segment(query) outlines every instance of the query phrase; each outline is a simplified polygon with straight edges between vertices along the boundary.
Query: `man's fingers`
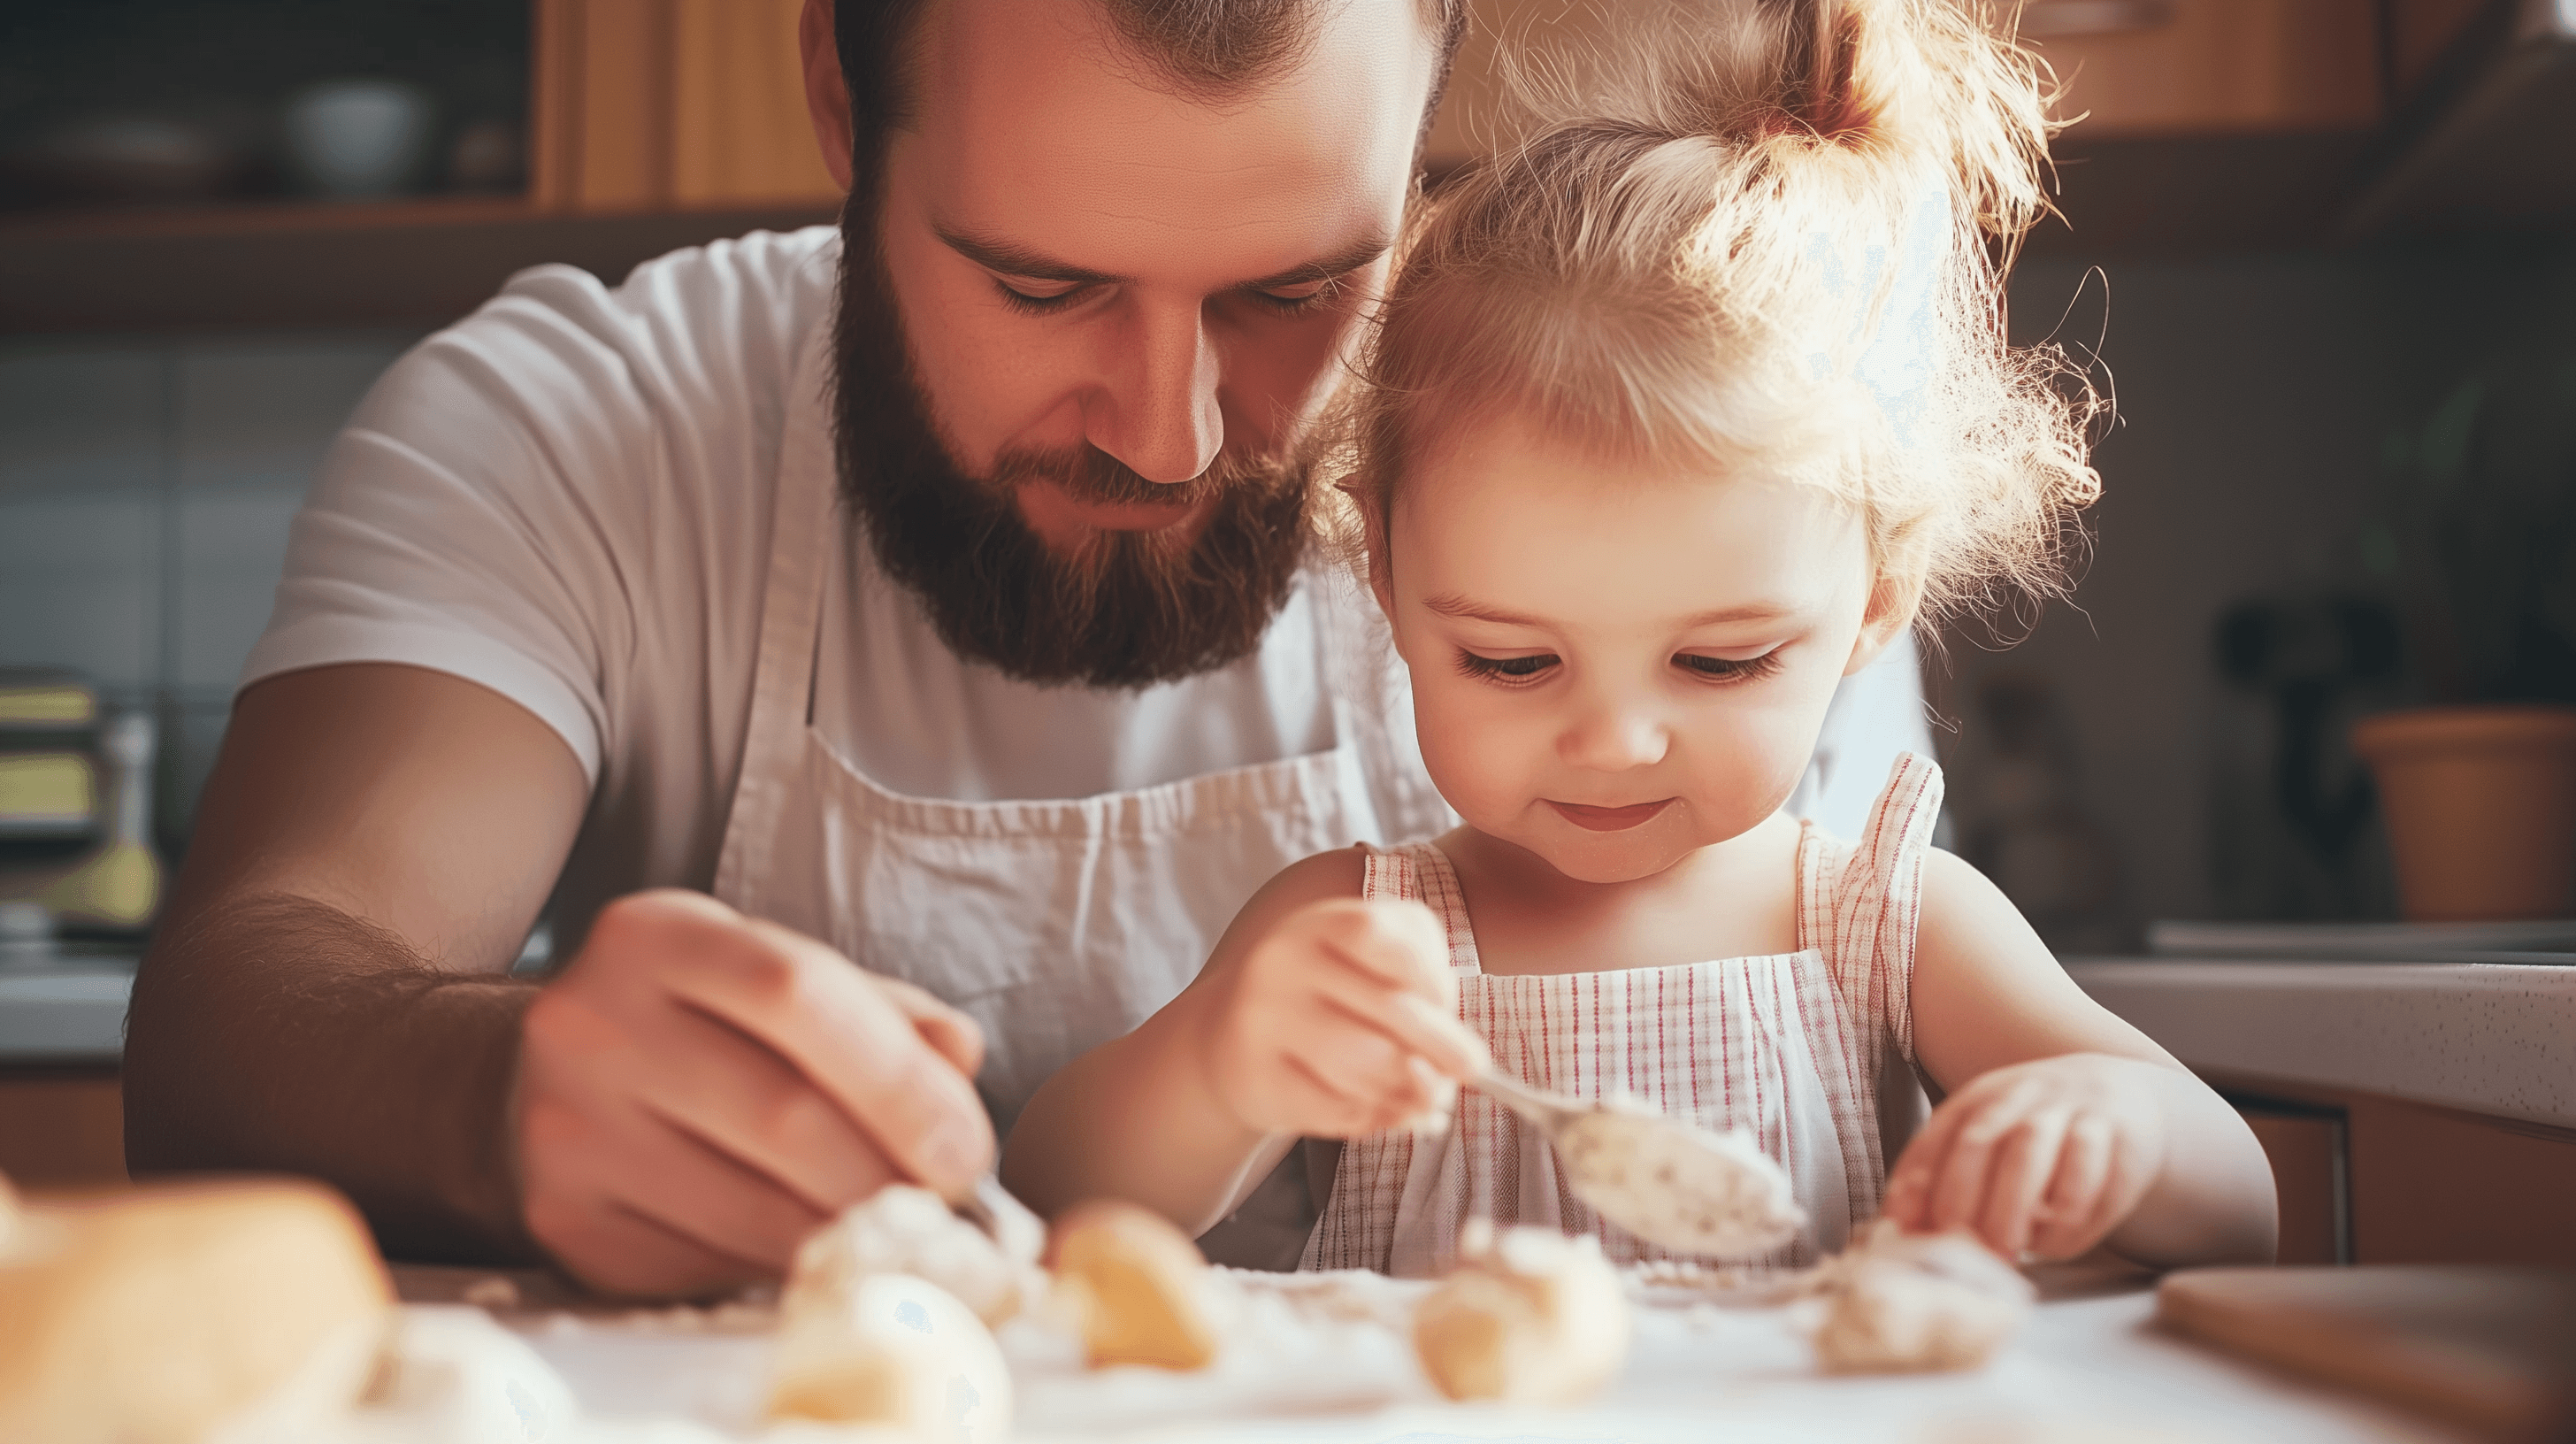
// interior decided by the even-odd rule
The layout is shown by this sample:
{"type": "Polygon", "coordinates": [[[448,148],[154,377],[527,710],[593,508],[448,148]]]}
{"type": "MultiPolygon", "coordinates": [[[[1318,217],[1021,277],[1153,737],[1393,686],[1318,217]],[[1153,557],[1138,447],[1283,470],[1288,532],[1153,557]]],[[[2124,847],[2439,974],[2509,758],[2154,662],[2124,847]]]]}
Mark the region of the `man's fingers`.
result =
{"type": "Polygon", "coordinates": [[[949,1057],[924,1040],[912,1017],[890,1000],[880,981],[821,944],[770,924],[737,929],[715,966],[675,970],[670,981],[675,994],[772,1047],[836,1102],[906,1176],[949,1196],[961,1195],[993,1161],[995,1143],[988,1117],[970,1082],[949,1057]]]}
{"type": "Polygon", "coordinates": [[[825,1215],[835,1214],[896,1178],[896,1170],[870,1137],[812,1083],[773,1052],[736,1032],[731,1026],[684,1009],[674,1009],[665,1024],[671,1035],[662,1063],[640,1069],[640,1104],[674,1127],[759,1172],[825,1215]]]}
{"type": "Polygon", "coordinates": [[[913,1020],[916,1031],[938,1052],[970,1079],[981,1070],[986,1045],[981,1027],[973,1018],[913,984],[883,975],[872,975],[894,1004],[913,1020]]]}
{"type": "Polygon", "coordinates": [[[718,1152],[637,1110],[614,1123],[569,1107],[551,1104],[529,1107],[521,1126],[533,1163],[527,1220],[532,1233],[576,1273],[594,1284],[623,1292],[665,1292],[773,1275],[784,1268],[802,1239],[823,1221],[823,1216],[718,1152]],[[618,1251],[628,1230],[616,1221],[619,1212],[652,1222],[662,1238],[645,1254],[628,1257],[618,1251]]]}

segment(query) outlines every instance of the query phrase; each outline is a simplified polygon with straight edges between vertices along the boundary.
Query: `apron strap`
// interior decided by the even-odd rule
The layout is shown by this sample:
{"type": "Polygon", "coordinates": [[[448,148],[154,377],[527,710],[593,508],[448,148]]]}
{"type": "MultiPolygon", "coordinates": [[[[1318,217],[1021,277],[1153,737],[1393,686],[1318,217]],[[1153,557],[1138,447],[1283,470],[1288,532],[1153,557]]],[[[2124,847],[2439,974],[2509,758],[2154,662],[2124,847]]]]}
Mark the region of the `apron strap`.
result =
{"type": "Polygon", "coordinates": [[[824,567],[841,532],[833,524],[835,474],[829,421],[823,406],[820,358],[829,328],[818,327],[804,364],[799,364],[783,427],[745,748],[713,882],[716,896],[744,912],[758,915],[790,780],[802,772],[803,735],[809,718],[824,567]]]}

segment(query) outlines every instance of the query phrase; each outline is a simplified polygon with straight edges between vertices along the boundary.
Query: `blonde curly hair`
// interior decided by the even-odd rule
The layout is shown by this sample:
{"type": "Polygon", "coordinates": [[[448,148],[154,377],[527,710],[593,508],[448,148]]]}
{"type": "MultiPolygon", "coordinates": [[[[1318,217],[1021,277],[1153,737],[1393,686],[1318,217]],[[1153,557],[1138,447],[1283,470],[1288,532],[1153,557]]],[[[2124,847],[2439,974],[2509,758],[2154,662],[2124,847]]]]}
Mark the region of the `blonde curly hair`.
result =
{"type": "Polygon", "coordinates": [[[2021,237],[2046,209],[2048,75],[2037,60],[1987,24],[1981,0],[1755,0],[1680,24],[1639,26],[1640,43],[1582,80],[1518,77],[1528,138],[1462,173],[1418,205],[1395,277],[1330,426],[1326,473],[1356,504],[1337,517],[1340,542],[1383,557],[1387,521],[1406,471],[1462,428],[1513,413],[1599,455],[1660,459],[1824,487],[1863,517],[1880,579],[1918,587],[1925,621],[2063,590],[2076,513],[2100,491],[2086,451],[2102,401],[2056,347],[2016,348],[2006,342],[2002,278],[2021,237]]]}

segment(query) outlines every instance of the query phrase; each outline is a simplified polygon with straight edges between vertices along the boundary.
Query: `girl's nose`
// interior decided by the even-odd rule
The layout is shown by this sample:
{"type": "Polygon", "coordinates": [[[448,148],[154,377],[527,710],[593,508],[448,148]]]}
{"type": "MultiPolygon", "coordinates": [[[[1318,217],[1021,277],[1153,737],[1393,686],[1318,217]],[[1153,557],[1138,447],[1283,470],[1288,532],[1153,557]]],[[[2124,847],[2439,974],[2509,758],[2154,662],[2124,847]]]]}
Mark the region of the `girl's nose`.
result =
{"type": "Polygon", "coordinates": [[[1644,709],[1629,707],[1602,707],[1591,712],[1561,734],[1558,746],[1561,759],[1569,765],[1587,770],[1618,772],[1653,766],[1663,761],[1669,750],[1670,733],[1660,720],[1644,709]]]}

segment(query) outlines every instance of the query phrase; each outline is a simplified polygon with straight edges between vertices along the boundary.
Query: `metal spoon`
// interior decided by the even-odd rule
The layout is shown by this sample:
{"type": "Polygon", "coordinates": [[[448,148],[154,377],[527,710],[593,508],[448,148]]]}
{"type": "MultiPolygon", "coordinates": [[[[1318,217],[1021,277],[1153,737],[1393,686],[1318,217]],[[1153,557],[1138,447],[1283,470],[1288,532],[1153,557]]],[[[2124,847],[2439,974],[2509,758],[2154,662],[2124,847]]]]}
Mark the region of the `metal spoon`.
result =
{"type": "Polygon", "coordinates": [[[1557,1150],[1573,1193],[1598,1213],[1644,1240],[1680,1254],[1742,1258],[1786,1241],[1807,1221],[1786,1173],[1744,1133],[1717,1133],[1634,1104],[1594,1102],[1535,1089],[1490,1067],[1471,1082],[1535,1127],[1557,1150]]]}
{"type": "Polygon", "coordinates": [[[1007,1257],[1036,1258],[1043,1244],[1046,1224],[1001,1185],[995,1172],[987,1171],[976,1180],[965,1195],[951,1201],[952,1211],[994,1241],[1007,1257]]]}

